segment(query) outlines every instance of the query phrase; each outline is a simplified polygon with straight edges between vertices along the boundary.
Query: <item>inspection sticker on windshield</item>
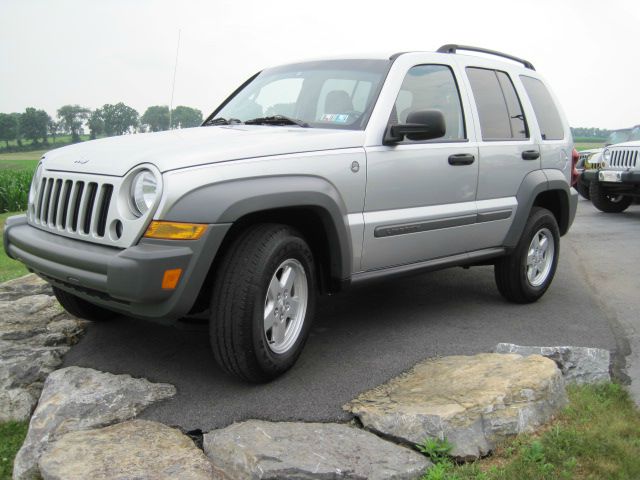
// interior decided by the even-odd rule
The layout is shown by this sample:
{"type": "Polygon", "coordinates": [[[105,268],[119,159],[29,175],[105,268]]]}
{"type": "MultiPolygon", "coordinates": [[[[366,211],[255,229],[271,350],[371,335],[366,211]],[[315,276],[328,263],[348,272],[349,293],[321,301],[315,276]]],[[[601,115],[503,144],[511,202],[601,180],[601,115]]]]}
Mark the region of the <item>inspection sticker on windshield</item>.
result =
{"type": "Polygon", "coordinates": [[[336,123],[347,123],[349,116],[348,114],[324,114],[321,119],[322,121],[336,123]]]}

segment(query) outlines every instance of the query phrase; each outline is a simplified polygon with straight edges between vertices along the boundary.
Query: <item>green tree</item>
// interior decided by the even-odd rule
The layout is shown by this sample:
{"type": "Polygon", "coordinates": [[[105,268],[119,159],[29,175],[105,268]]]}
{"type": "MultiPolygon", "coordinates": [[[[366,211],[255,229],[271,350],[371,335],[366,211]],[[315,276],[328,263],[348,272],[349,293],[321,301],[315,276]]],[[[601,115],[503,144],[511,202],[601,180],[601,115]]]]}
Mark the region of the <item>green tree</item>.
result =
{"type": "Polygon", "coordinates": [[[20,119],[22,114],[20,113],[15,112],[10,114],[9,114],[14,120],[16,127],[16,136],[15,138],[18,146],[22,146],[22,140],[23,136],[21,132],[20,125],[20,119]]]}
{"type": "Polygon", "coordinates": [[[4,113],[0,113],[0,140],[6,142],[6,146],[9,147],[9,141],[17,139],[18,131],[18,123],[13,115],[4,113]]]}
{"type": "Polygon", "coordinates": [[[178,106],[172,110],[171,119],[171,128],[186,128],[195,127],[201,125],[203,120],[202,113],[200,110],[185,106],[178,106]]]}
{"type": "Polygon", "coordinates": [[[70,133],[72,137],[72,142],[76,143],[80,141],[80,131],[84,122],[87,120],[91,111],[87,108],[76,105],[66,105],[58,109],[57,114],[63,130],[70,133]]]}
{"type": "Polygon", "coordinates": [[[49,137],[50,135],[53,139],[53,143],[55,144],[57,135],[60,131],[60,123],[55,121],[52,118],[48,125],[48,129],[49,137]]]}
{"type": "Polygon", "coordinates": [[[166,130],[169,128],[169,108],[166,106],[152,106],[147,108],[141,119],[141,123],[146,126],[148,131],[155,132],[166,130]]]}
{"type": "Polygon", "coordinates": [[[107,136],[122,135],[134,129],[138,124],[138,118],[139,116],[137,111],[121,102],[114,105],[110,104],[105,104],[101,110],[101,115],[104,122],[104,131],[107,136]]]}
{"type": "Polygon", "coordinates": [[[98,135],[102,135],[105,129],[103,116],[102,115],[102,110],[98,108],[92,112],[87,122],[87,125],[90,131],[90,138],[93,139],[97,138],[98,135]]]}
{"type": "Polygon", "coordinates": [[[45,144],[47,137],[49,124],[52,120],[44,110],[37,110],[29,106],[20,117],[19,128],[23,138],[31,140],[35,145],[40,138],[45,144]]]}

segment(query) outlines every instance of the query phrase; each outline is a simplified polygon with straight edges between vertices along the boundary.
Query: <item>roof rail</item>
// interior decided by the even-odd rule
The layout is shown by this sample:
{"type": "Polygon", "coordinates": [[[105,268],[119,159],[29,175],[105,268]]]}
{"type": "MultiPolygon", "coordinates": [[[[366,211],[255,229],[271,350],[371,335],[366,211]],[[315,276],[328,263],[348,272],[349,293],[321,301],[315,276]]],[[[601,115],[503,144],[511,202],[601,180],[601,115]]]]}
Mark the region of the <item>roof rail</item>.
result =
{"type": "Polygon", "coordinates": [[[461,50],[477,52],[498,56],[512,60],[523,64],[525,68],[527,68],[536,71],[532,63],[524,59],[500,52],[484,48],[464,45],[447,44],[440,47],[436,52],[442,53],[446,53],[455,54],[457,50],[461,50]]]}

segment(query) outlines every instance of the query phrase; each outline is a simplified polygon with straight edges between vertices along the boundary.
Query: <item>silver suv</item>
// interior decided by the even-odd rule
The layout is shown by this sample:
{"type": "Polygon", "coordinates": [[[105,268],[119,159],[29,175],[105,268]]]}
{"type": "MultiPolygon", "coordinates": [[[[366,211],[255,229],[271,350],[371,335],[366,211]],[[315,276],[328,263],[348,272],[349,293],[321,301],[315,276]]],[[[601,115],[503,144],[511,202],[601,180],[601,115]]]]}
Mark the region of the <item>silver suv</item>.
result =
{"type": "Polygon", "coordinates": [[[209,311],[211,345],[217,361],[224,370],[253,382],[270,380],[293,366],[308,336],[318,293],[335,293],[355,283],[455,266],[495,265],[495,279],[500,293],[510,301],[525,303],[539,300],[553,280],[558,260],[560,236],[568,232],[576,211],[577,193],[570,187],[573,143],[569,126],[549,88],[530,62],[502,53],[468,46],[444,45],[435,53],[411,52],[385,56],[299,63],[263,70],[246,81],[198,128],[101,139],[55,150],[44,155],[32,183],[27,214],[9,219],[4,234],[5,251],[52,284],[58,300],[71,314],[90,319],[106,319],[117,313],[131,316],[176,319],[189,313],[209,311]],[[484,56],[459,55],[458,50],[482,52],[484,56]]]}

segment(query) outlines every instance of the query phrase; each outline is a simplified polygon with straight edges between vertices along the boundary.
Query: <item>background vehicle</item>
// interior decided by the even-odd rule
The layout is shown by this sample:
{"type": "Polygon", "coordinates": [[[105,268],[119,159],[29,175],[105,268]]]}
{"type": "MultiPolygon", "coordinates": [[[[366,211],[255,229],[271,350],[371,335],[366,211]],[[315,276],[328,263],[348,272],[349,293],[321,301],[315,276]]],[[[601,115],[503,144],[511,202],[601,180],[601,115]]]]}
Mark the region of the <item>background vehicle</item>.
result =
{"type": "Polygon", "coordinates": [[[560,236],[568,231],[575,215],[578,194],[570,188],[573,169],[573,143],[569,127],[552,94],[530,62],[500,52],[446,44],[434,53],[412,52],[361,59],[306,62],[268,69],[253,76],[216,109],[200,128],[97,140],[47,153],[37,170],[31,188],[28,214],[7,220],[4,237],[6,251],[50,282],[61,304],[74,315],[103,320],[115,312],[143,317],[177,318],[189,312],[210,311],[210,338],[216,360],[225,370],[249,381],[266,381],[288,370],[298,358],[309,332],[318,293],[335,293],[351,284],[447,267],[494,264],[497,289],[510,302],[536,302],[551,285],[558,262],[560,236]],[[459,49],[477,51],[511,61],[456,54],[459,49]]]}
{"type": "MultiPolygon", "coordinates": [[[[586,199],[590,199],[590,181],[582,174],[586,171],[599,169],[601,166],[601,156],[604,148],[598,148],[596,149],[590,149],[579,152],[579,158],[576,167],[579,175],[575,187],[578,192],[586,199]]],[[[630,141],[640,140],[640,124],[632,128],[616,130],[610,134],[605,143],[605,147],[607,146],[630,141]]]]}

